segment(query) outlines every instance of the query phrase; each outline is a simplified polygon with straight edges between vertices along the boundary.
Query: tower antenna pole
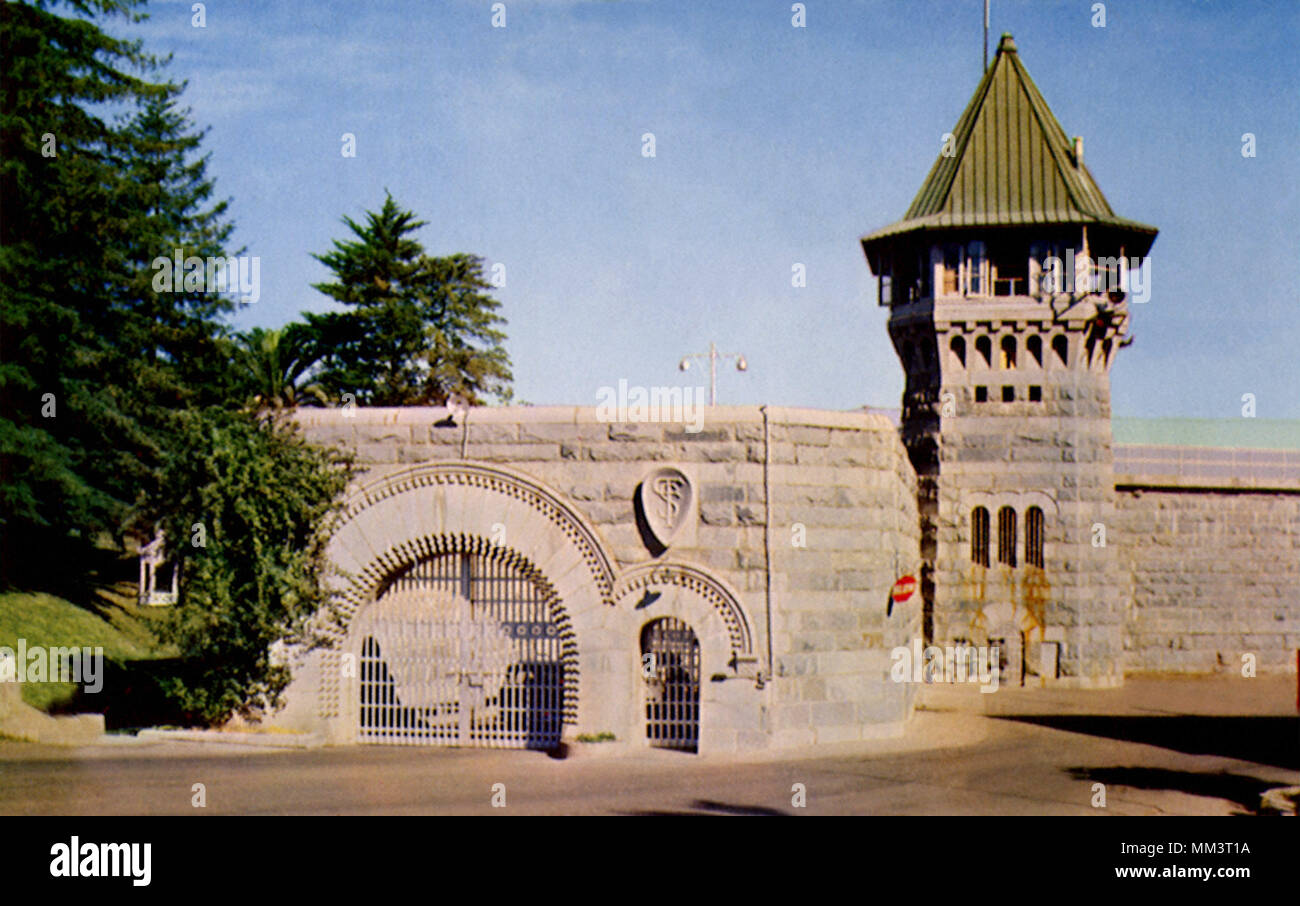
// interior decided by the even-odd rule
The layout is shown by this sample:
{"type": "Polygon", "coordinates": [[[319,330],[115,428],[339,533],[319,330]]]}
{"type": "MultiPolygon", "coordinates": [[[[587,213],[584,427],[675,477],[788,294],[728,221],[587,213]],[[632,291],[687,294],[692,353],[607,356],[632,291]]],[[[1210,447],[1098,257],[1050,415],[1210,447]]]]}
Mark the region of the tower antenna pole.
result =
{"type": "Polygon", "coordinates": [[[988,66],[988,44],[989,22],[989,10],[990,0],[984,0],[984,7],[983,30],[984,34],[983,51],[983,71],[987,72],[988,66]]]}

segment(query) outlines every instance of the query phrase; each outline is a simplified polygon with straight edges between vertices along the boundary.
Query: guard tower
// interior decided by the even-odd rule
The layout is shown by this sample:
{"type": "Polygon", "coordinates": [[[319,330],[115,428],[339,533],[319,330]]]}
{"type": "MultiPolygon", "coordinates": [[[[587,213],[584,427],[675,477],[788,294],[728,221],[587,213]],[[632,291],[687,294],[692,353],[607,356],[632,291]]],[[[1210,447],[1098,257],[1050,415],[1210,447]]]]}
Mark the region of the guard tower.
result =
{"type": "Polygon", "coordinates": [[[1115,521],[1108,370],[1119,348],[1127,345],[1129,268],[1146,256],[1158,230],[1115,215],[1084,163],[1082,139],[1068,138],[1022,64],[1012,35],[1003,34],[995,57],[902,221],[862,237],[862,247],[879,284],[879,304],[890,308],[888,330],[907,377],[902,404],[903,439],[919,478],[925,634],[935,644],[999,645],[1005,684],[1107,686],[1122,683],[1122,623],[1129,596],[1108,531],[1115,521]]]}

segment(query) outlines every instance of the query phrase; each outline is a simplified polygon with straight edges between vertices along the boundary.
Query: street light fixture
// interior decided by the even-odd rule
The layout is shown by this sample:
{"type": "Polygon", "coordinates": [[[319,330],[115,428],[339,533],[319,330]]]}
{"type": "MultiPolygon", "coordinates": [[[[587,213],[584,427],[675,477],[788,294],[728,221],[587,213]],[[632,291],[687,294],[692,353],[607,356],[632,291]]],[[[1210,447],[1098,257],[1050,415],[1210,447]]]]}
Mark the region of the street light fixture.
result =
{"type": "Polygon", "coordinates": [[[748,363],[742,354],[720,353],[711,341],[709,353],[688,355],[682,358],[679,364],[679,370],[683,372],[690,370],[692,359],[708,359],[710,371],[710,406],[716,406],[717,368],[718,359],[736,359],[736,370],[745,373],[748,369],[748,363]]]}

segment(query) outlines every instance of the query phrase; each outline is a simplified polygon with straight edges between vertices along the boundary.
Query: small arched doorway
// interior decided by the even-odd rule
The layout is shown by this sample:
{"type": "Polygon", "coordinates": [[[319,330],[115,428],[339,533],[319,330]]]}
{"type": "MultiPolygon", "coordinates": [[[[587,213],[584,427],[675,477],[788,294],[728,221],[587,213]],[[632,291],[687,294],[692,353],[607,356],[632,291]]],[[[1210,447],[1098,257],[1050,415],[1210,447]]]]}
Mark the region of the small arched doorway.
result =
{"type": "Polygon", "coordinates": [[[642,672],[645,679],[646,736],[649,746],[698,752],[699,731],[701,658],[699,639],[687,623],[672,617],[664,617],[646,624],[641,631],[642,672]]]}
{"type": "Polygon", "coordinates": [[[358,740],[369,743],[551,749],[559,745],[566,714],[573,707],[576,652],[561,607],[548,583],[528,565],[502,549],[477,552],[447,552],[423,559],[391,576],[375,602],[359,614],[350,631],[359,646],[358,740]]]}

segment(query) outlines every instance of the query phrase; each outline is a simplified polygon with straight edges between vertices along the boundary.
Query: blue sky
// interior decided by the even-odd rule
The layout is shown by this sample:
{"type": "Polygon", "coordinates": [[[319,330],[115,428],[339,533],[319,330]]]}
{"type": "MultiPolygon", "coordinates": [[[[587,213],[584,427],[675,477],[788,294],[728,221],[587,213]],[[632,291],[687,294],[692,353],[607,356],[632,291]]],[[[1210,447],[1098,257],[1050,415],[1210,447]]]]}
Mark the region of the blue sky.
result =
{"type": "MultiPolygon", "coordinates": [[[[675,369],[680,356],[718,346],[747,356],[750,371],[719,376],[719,401],[833,408],[898,405],[903,381],[857,238],[901,217],[980,79],[981,0],[807,1],[807,28],[791,27],[791,2],[590,2],[506,0],[506,28],[492,28],[492,2],[207,2],[205,28],[193,28],[188,1],[149,4],[150,21],[114,31],[142,35],[149,50],[174,54],[171,77],[190,80],[184,99],[206,139],[219,195],[231,197],[237,243],[261,258],[261,300],[238,314],[235,326],[277,325],[332,304],[309,286],[327,275],[311,256],[345,234],[339,218],[379,207],[386,189],[429,223],[418,236],[433,255],[466,251],[506,265],[507,285],[500,290],[519,398],[537,404],[596,405],[599,386],[701,383],[675,369]],[[341,156],[341,134],[356,135],[357,157],[341,156]],[[795,262],[807,266],[807,287],[790,286],[795,262]],[[656,158],[640,154],[645,132],[656,135],[656,158]]],[[[1300,44],[1300,2],[1106,2],[1106,28],[1094,28],[1091,2],[992,0],[991,52],[1003,30],[1014,33],[1022,59],[1067,132],[1084,136],[1090,168],[1117,213],[1162,229],[1151,254],[1152,298],[1134,309],[1134,344],[1121,353],[1111,376],[1116,415],[1240,417],[1242,393],[1255,393],[1260,418],[1300,418],[1300,200],[1295,173],[1300,123],[1295,47],[1300,44]],[[1246,131],[1256,135],[1257,158],[1240,154],[1246,131]]]]}

